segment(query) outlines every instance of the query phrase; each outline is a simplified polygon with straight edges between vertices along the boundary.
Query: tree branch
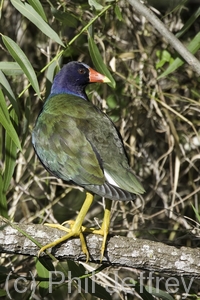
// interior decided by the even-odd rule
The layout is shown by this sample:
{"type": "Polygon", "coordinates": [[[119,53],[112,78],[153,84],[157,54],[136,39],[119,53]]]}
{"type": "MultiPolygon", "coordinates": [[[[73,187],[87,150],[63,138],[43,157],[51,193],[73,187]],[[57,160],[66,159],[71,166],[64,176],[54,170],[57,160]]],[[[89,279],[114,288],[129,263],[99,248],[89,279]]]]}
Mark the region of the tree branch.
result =
{"type": "MultiPolygon", "coordinates": [[[[200,250],[185,247],[177,248],[173,246],[169,246],[162,243],[147,240],[130,238],[118,236],[115,236],[108,239],[107,247],[105,252],[105,256],[102,261],[102,264],[106,264],[114,266],[119,266],[142,269],[152,272],[157,272],[172,276],[183,276],[200,278],[200,270],[199,266],[200,258],[200,250]]],[[[6,220],[2,219],[0,223],[1,227],[0,236],[0,253],[18,254],[32,256],[37,256],[39,247],[22,233],[23,230],[25,232],[39,243],[43,245],[47,244],[63,235],[61,231],[47,227],[43,225],[37,225],[33,224],[29,225],[19,224],[15,225],[6,220]],[[21,232],[19,232],[15,227],[19,227],[21,232]]],[[[52,249],[51,252],[58,260],[68,259],[77,261],[81,260],[85,260],[85,255],[81,252],[80,240],[72,238],[61,245],[52,249]]],[[[90,255],[90,262],[99,262],[102,237],[90,234],[86,238],[87,245],[90,255]]],[[[46,256],[46,254],[42,252],[41,256],[46,256]]]]}
{"type": "Polygon", "coordinates": [[[192,54],[186,48],[175,36],[175,35],[171,33],[155,14],[147,7],[138,0],[128,0],[128,1],[140,15],[142,15],[153,25],[156,30],[160,32],[160,33],[172,46],[182,57],[192,68],[193,70],[197,72],[198,75],[200,75],[200,63],[198,59],[192,54]]]}

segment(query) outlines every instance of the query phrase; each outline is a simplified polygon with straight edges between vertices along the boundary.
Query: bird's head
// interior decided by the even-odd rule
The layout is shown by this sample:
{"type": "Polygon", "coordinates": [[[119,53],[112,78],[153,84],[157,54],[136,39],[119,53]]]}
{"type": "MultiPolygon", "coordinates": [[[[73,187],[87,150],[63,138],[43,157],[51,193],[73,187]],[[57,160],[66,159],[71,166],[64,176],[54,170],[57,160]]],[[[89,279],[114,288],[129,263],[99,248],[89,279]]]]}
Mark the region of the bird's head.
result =
{"type": "Polygon", "coordinates": [[[83,97],[84,99],[88,99],[85,93],[85,88],[89,83],[102,82],[110,82],[110,81],[106,76],[99,73],[84,63],[73,61],[69,63],[63,66],[63,67],[55,77],[54,80],[51,91],[51,95],[59,94],[64,93],[72,94],[83,97]]]}

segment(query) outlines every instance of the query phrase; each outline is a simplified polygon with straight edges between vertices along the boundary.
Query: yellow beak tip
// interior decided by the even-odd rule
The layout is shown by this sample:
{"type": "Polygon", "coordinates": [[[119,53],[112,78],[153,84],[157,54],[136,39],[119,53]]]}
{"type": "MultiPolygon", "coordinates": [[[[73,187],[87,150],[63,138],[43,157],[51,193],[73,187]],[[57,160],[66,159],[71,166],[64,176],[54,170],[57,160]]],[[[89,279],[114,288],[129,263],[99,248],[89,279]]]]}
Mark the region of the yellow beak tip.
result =
{"type": "Polygon", "coordinates": [[[107,77],[105,76],[103,80],[104,83],[110,83],[112,81],[107,77]]]}

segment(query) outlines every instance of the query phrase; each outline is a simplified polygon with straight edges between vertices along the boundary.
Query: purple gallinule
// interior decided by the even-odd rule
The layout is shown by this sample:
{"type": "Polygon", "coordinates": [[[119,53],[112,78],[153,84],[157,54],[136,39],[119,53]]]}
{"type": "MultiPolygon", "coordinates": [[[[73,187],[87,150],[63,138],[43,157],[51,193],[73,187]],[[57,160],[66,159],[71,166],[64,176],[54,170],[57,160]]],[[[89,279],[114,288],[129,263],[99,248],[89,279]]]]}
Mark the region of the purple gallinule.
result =
{"type": "Polygon", "coordinates": [[[83,233],[90,232],[103,235],[103,241],[101,251],[101,260],[104,253],[106,241],[109,229],[110,220],[111,200],[118,200],[125,201],[134,200],[137,194],[142,194],[144,190],[131,169],[129,165],[127,157],[121,137],[110,118],[90,102],[85,92],[85,88],[89,83],[98,82],[111,82],[107,77],[97,72],[84,63],[74,61],[65,65],[55,77],[52,87],[50,95],[45,102],[43,107],[37,119],[32,135],[32,142],[35,150],[40,160],[46,169],[52,174],[68,183],[82,187],[87,191],[85,201],[75,221],[65,221],[69,224],[68,228],[63,225],[46,224],[65,231],[67,233],[63,237],[41,248],[39,253],[64,241],[72,237],[79,236],[81,241],[82,249],[88,260],[89,255],[83,233]],[[105,197],[105,210],[103,222],[100,229],[86,228],[82,224],[86,214],[93,200],[95,194],[105,197]]]}

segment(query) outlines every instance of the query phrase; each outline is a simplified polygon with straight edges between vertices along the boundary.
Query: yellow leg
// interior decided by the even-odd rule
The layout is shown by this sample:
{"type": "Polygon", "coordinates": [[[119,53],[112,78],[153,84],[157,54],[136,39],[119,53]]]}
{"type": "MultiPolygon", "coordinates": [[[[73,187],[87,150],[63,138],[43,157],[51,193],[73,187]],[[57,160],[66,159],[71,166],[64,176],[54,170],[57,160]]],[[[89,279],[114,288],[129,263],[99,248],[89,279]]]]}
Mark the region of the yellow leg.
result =
{"type": "Polygon", "coordinates": [[[110,199],[106,199],[105,201],[106,205],[104,215],[102,226],[101,228],[103,233],[103,240],[101,250],[101,259],[102,261],[103,257],[105,249],[106,244],[107,236],[109,232],[110,224],[110,219],[111,211],[112,201],[110,199]]]}
{"type": "Polygon", "coordinates": [[[92,228],[85,228],[84,226],[84,231],[86,232],[90,232],[94,234],[98,234],[103,236],[103,240],[101,250],[101,254],[100,261],[102,261],[105,249],[106,244],[107,236],[109,232],[110,222],[110,216],[111,212],[112,200],[108,199],[105,199],[105,208],[103,222],[101,228],[97,230],[98,229],[92,228]]]}
{"type": "Polygon", "coordinates": [[[67,232],[67,234],[51,243],[48,244],[44,246],[39,250],[38,255],[42,252],[49,248],[54,247],[72,237],[74,237],[79,236],[81,241],[82,250],[85,255],[86,253],[87,262],[89,258],[89,254],[85,241],[82,231],[82,224],[87,213],[93,201],[93,195],[89,193],[86,193],[86,198],[80,211],[75,221],[74,222],[69,221],[65,222],[71,224],[70,229],[58,224],[44,224],[50,227],[57,228],[63,230],[67,232]]]}

